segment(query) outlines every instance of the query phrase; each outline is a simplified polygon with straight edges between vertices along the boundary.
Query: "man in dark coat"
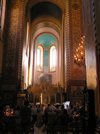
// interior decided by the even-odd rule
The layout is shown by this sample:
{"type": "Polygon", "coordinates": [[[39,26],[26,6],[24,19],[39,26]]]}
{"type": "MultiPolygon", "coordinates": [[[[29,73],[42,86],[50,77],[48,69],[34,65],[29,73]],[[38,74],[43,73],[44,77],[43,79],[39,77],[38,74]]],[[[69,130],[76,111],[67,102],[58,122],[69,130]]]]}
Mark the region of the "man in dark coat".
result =
{"type": "Polygon", "coordinates": [[[31,120],[30,122],[31,113],[31,109],[27,106],[29,105],[29,101],[26,100],[24,104],[25,106],[21,108],[20,112],[21,120],[21,134],[23,134],[24,131],[26,133],[24,134],[29,134],[31,126],[31,120]]]}

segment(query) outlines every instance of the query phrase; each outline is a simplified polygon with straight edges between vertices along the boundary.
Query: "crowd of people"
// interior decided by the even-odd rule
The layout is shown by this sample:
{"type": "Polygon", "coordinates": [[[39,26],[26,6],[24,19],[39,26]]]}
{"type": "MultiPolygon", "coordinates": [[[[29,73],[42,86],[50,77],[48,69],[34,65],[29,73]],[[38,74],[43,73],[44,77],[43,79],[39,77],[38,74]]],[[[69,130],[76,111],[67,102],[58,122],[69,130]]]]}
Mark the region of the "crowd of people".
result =
{"type": "Polygon", "coordinates": [[[82,118],[83,114],[83,109],[80,103],[77,103],[75,106],[71,105],[72,104],[66,106],[66,109],[65,109],[63,104],[52,105],[48,104],[49,105],[45,104],[47,105],[41,104],[36,105],[34,104],[29,104],[29,102],[27,101],[25,101],[24,106],[21,107],[17,106],[15,112],[16,117],[16,121],[18,125],[19,126],[21,126],[21,134],[24,131],[29,132],[31,127],[32,127],[32,124],[34,127],[34,123],[37,127],[43,126],[41,125],[45,125],[45,128],[43,129],[46,129],[48,121],[49,114],[50,115],[65,115],[66,113],[67,117],[67,123],[69,123],[75,119],[82,118]],[[21,125],[20,125],[19,124],[21,120],[21,125]]]}
{"type": "MultiPolygon", "coordinates": [[[[49,115],[67,115],[64,117],[67,117],[67,123],[69,123],[73,121],[73,119],[77,120],[78,118],[82,118],[83,114],[83,108],[80,103],[77,103],[74,107],[72,104],[68,105],[66,105],[66,110],[63,104],[57,104],[53,105],[47,104],[46,105],[42,104],[37,104],[39,105],[33,104],[29,104],[29,101],[26,100],[23,106],[19,107],[21,106],[16,106],[14,110],[14,114],[16,119],[16,133],[21,134],[23,134],[24,131],[26,134],[28,134],[31,130],[32,127],[34,132],[34,125],[38,126],[36,127],[42,127],[40,126],[44,125],[44,130],[46,130],[48,122],[48,119],[49,115]]],[[[66,123],[63,120],[64,124],[66,123]]]]}

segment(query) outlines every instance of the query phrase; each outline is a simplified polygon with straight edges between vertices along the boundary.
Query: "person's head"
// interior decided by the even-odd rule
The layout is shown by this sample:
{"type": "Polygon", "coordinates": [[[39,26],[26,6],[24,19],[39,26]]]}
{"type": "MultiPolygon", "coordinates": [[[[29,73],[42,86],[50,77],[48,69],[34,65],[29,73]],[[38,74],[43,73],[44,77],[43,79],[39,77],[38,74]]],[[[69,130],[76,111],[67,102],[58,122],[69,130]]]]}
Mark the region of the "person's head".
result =
{"type": "Polygon", "coordinates": [[[50,105],[51,104],[48,104],[48,108],[50,105]]]}
{"type": "Polygon", "coordinates": [[[64,105],[61,105],[61,108],[64,109],[64,105]]]}
{"type": "Polygon", "coordinates": [[[42,107],[44,107],[44,104],[42,104],[42,107]]]}
{"type": "Polygon", "coordinates": [[[32,105],[30,105],[30,108],[32,108],[32,105]]]}
{"type": "Polygon", "coordinates": [[[67,114],[67,110],[65,108],[63,112],[65,113],[63,114],[67,114]]]}
{"type": "Polygon", "coordinates": [[[76,109],[74,112],[73,110],[73,114],[76,115],[77,113],[76,109]]]}
{"type": "Polygon", "coordinates": [[[78,104],[80,103],[76,102],[76,106],[80,105],[78,104]]]}
{"type": "Polygon", "coordinates": [[[25,100],[24,105],[27,106],[29,105],[29,101],[27,100],[25,100]]]}
{"type": "Polygon", "coordinates": [[[74,111],[77,111],[77,109],[78,108],[74,107],[74,111]]]}
{"type": "Polygon", "coordinates": [[[73,105],[72,104],[70,105],[71,109],[73,109],[73,105]]]}
{"type": "Polygon", "coordinates": [[[60,107],[58,106],[60,105],[56,105],[56,108],[60,107]]]}
{"type": "Polygon", "coordinates": [[[17,105],[16,110],[20,110],[20,106],[18,106],[17,105]]]}

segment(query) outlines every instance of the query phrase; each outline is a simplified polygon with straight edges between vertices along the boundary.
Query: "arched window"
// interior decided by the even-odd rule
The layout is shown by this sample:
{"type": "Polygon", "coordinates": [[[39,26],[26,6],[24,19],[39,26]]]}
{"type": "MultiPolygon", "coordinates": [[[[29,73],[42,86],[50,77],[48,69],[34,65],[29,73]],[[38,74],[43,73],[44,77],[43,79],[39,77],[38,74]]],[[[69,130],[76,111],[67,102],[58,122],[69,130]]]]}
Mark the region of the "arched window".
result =
{"type": "Polygon", "coordinates": [[[41,72],[42,70],[43,72],[43,62],[44,52],[44,48],[42,44],[39,44],[37,47],[37,58],[36,63],[37,67],[37,71],[41,72]]]}
{"type": "Polygon", "coordinates": [[[50,45],[49,52],[50,54],[49,53],[50,59],[50,72],[56,71],[56,47],[53,43],[52,45],[50,45]]]}

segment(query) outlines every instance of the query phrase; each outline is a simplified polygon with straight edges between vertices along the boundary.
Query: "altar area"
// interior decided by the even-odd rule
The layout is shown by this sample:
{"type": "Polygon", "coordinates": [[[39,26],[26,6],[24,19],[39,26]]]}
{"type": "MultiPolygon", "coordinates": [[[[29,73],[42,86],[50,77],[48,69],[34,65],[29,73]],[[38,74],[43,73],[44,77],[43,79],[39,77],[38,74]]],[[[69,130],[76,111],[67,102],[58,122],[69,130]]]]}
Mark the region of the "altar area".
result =
{"type": "Polygon", "coordinates": [[[30,103],[34,103],[47,104],[61,103],[67,100],[67,95],[64,91],[64,90],[59,84],[57,85],[53,85],[49,84],[46,80],[44,82],[39,85],[37,85],[34,87],[29,87],[28,90],[28,98],[30,103]]]}

